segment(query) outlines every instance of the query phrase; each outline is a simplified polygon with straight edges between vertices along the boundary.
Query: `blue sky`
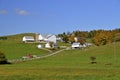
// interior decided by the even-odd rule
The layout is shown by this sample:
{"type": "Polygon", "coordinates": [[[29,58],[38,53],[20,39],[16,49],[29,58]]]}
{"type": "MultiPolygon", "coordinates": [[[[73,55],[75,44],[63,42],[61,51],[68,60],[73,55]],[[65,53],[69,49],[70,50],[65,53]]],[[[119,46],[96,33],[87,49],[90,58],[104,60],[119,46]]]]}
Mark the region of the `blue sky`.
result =
{"type": "Polygon", "coordinates": [[[22,33],[34,32],[38,32],[44,34],[50,34],[48,33],[56,34],[69,31],[71,32],[77,30],[83,31],[87,31],[101,29],[109,30],[112,29],[120,28],[120,0],[0,0],[0,36],[7,35],[17,34],[22,33]]]}

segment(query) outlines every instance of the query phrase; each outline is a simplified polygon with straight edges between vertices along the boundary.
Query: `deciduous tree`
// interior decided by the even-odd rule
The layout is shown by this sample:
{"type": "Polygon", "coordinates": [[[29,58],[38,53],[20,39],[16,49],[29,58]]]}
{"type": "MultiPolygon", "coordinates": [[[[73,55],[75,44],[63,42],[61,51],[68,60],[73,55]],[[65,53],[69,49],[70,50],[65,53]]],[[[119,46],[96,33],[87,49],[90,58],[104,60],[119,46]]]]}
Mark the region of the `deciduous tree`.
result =
{"type": "Polygon", "coordinates": [[[69,39],[69,40],[71,43],[75,42],[75,38],[74,40],[75,36],[72,34],[69,39]]]}

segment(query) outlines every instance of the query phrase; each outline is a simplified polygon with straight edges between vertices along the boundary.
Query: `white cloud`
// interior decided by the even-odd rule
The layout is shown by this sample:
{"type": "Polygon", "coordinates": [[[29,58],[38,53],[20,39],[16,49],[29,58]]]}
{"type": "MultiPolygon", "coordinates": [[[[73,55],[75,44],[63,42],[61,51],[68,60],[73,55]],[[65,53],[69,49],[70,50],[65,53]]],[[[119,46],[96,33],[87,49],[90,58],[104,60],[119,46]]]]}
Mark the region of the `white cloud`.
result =
{"type": "Polygon", "coordinates": [[[28,15],[30,13],[28,11],[20,9],[17,9],[15,10],[17,14],[22,15],[28,15]]]}
{"type": "Polygon", "coordinates": [[[5,10],[0,10],[0,14],[6,14],[9,13],[5,10]]]}

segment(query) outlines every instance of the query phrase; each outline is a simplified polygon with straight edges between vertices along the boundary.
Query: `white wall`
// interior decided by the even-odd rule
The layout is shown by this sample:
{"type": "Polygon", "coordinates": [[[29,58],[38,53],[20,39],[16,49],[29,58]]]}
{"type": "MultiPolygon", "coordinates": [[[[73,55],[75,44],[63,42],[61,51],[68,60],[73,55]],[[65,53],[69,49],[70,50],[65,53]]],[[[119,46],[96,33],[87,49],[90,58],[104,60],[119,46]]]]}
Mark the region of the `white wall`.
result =
{"type": "Polygon", "coordinates": [[[38,38],[38,40],[44,40],[43,36],[40,34],[38,38]]]}
{"type": "Polygon", "coordinates": [[[48,38],[48,41],[56,43],[56,37],[57,36],[53,35],[52,36],[48,38]]]}
{"type": "Polygon", "coordinates": [[[22,41],[24,42],[27,41],[34,41],[34,37],[30,36],[31,37],[33,37],[29,39],[25,38],[28,36],[24,36],[22,41]]]}

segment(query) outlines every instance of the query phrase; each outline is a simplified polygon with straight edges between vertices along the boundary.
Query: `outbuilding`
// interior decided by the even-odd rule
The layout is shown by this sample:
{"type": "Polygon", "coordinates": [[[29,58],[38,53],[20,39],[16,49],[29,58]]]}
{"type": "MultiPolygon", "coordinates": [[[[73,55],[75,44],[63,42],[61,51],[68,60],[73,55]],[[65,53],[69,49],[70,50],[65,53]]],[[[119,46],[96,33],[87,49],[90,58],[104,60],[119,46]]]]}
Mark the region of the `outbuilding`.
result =
{"type": "Polygon", "coordinates": [[[40,44],[36,46],[40,49],[43,48],[43,45],[40,44]]]}
{"type": "Polygon", "coordinates": [[[72,45],[73,50],[75,48],[80,48],[80,46],[81,48],[80,43],[76,42],[72,44],[72,45]]]}
{"type": "Polygon", "coordinates": [[[50,43],[49,42],[45,44],[45,48],[51,48],[50,43]]]}
{"type": "Polygon", "coordinates": [[[25,42],[34,42],[35,40],[33,36],[24,36],[22,41],[25,42]]]}

